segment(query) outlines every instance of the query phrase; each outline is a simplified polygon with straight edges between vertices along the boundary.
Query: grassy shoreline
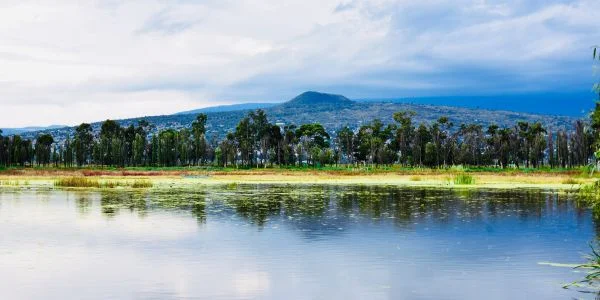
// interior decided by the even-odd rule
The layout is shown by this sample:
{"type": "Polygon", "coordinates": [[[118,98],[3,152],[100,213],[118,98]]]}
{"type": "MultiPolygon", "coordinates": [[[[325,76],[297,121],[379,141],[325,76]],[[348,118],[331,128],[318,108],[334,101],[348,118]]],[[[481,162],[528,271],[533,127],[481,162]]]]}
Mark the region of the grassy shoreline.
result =
{"type": "Polygon", "coordinates": [[[506,170],[489,168],[473,169],[452,168],[448,169],[386,168],[371,169],[367,168],[347,168],[323,168],[319,169],[305,168],[276,168],[254,169],[208,168],[88,168],[81,169],[71,168],[15,168],[0,170],[0,187],[53,187],[58,180],[75,177],[83,177],[100,182],[98,186],[121,187],[132,186],[141,180],[150,182],[153,188],[192,187],[198,185],[231,184],[329,184],[352,185],[387,185],[450,188],[498,188],[503,189],[526,188],[536,188],[558,190],[578,190],[582,184],[592,183],[598,179],[597,175],[592,177],[583,169],[554,169],[550,170],[512,169],[506,170]],[[456,179],[465,175],[472,178],[461,185],[462,179],[458,181],[456,179]]]}

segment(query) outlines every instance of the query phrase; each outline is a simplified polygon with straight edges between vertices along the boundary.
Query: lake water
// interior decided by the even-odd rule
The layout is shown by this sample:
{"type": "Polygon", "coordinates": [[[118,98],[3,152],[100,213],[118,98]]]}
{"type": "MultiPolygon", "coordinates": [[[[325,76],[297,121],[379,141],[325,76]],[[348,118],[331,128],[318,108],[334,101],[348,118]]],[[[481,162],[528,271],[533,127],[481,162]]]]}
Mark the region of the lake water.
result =
{"type": "Polygon", "coordinates": [[[581,278],[583,274],[566,267],[552,266],[540,263],[581,263],[597,233],[598,226],[589,210],[580,207],[566,195],[537,191],[459,191],[386,187],[229,185],[185,190],[112,191],[23,191],[0,189],[0,298],[5,299],[484,299],[551,299],[594,298],[594,295],[563,289],[562,284],[581,278]]]}

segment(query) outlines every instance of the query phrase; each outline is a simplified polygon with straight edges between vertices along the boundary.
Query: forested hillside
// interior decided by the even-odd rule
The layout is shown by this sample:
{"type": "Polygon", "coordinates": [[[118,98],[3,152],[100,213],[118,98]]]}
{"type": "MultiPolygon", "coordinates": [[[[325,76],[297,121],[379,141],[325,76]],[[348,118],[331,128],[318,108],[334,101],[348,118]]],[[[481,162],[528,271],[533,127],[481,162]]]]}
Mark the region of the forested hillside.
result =
{"type": "MultiPolygon", "coordinates": [[[[568,116],[559,116],[541,115],[495,110],[487,110],[459,107],[381,102],[358,102],[352,101],[343,96],[312,92],[306,92],[287,102],[263,109],[269,117],[269,121],[282,125],[314,123],[322,124],[327,132],[334,135],[336,131],[345,126],[355,129],[375,119],[379,119],[385,124],[393,124],[393,113],[400,111],[415,111],[414,122],[418,124],[430,124],[443,116],[455,125],[475,123],[484,126],[495,124],[501,127],[513,126],[517,121],[534,122],[539,122],[546,127],[555,131],[572,127],[576,119],[568,116]]],[[[235,111],[215,112],[206,112],[208,119],[206,127],[208,137],[223,138],[228,132],[232,132],[237,124],[250,110],[244,109],[235,111]]],[[[177,114],[175,115],[153,116],[121,120],[117,120],[119,124],[125,127],[136,123],[143,119],[149,122],[152,126],[149,133],[157,132],[169,128],[174,129],[189,128],[197,114],[177,114]]],[[[73,128],[62,128],[41,131],[50,134],[57,140],[61,141],[65,139],[68,134],[73,135],[73,128]]],[[[34,138],[42,132],[39,131],[23,133],[24,138],[34,138]]],[[[100,122],[91,124],[93,132],[98,133],[100,129],[100,122]]]]}

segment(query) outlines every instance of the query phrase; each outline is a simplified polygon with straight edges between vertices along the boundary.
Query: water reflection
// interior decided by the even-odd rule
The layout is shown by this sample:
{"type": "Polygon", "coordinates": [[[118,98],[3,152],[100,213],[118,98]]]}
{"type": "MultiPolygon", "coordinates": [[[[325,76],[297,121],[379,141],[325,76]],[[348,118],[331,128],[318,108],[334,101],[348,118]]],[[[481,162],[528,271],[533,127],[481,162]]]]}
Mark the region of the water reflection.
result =
{"type": "Polygon", "coordinates": [[[0,287],[2,298],[49,299],[80,298],[237,299],[482,299],[530,298],[535,299],[562,299],[583,296],[574,291],[561,289],[562,284],[582,277],[570,269],[537,264],[541,262],[578,263],[599,228],[590,211],[574,202],[571,195],[532,190],[518,191],[447,190],[362,186],[341,186],[236,185],[163,190],[109,190],[97,192],[66,191],[0,191],[0,287]]]}
{"type": "MultiPolygon", "coordinates": [[[[235,189],[225,189],[214,187],[192,190],[106,191],[101,192],[101,211],[108,218],[112,218],[122,210],[136,213],[140,217],[146,216],[149,210],[177,210],[190,212],[201,223],[205,223],[208,215],[218,219],[226,215],[235,215],[260,228],[268,225],[269,222],[284,222],[294,224],[301,228],[307,224],[318,224],[317,228],[328,230],[326,224],[334,223],[340,226],[362,222],[380,223],[389,221],[399,228],[410,229],[421,223],[433,223],[439,226],[448,226],[457,222],[493,222],[508,217],[515,218],[521,222],[539,221],[543,218],[573,213],[577,223],[581,223],[589,217],[589,211],[575,201],[569,201],[570,195],[531,190],[522,192],[506,191],[497,191],[413,189],[367,186],[348,187],[332,186],[306,186],[301,188],[286,186],[248,186],[240,185],[235,189]]],[[[80,214],[87,214],[91,206],[91,200],[83,194],[77,194],[77,207],[80,214]]]]}

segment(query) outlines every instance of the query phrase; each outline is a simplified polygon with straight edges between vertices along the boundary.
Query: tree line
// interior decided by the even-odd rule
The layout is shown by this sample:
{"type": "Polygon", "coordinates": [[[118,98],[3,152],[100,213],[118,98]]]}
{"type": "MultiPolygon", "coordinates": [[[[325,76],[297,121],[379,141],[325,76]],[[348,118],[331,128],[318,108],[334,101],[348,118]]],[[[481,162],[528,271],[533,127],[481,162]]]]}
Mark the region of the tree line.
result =
{"type": "Polygon", "coordinates": [[[600,128],[600,114],[598,109],[592,115],[591,122],[577,121],[571,130],[560,130],[554,133],[539,123],[517,122],[513,127],[500,127],[494,124],[487,127],[476,124],[455,125],[445,116],[433,122],[416,125],[413,120],[416,112],[406,111],[397,112],[393,115],[394,123],[387,125],[376,119],[357,128],[344,127],[337,130],[330,135],[322,125],[315,123],[282,126],[270,123],[264,110],[252,111],[238,123],[234,131],[227,134],[223,139],[207,138],[206,133],[207,115],[199,114],[189,128],[177,130],[167,129],[153,133],[153,126],[144,120],[127,127],[121,127],[116,121],[108,120],[102,123],[99,133],[95,134],[90,124],[81,124],[64,141],[58,142],[49,134],[42,134],[33,140],[24,139],[18,135],[4,136],[0,133],[0,166],[60,166],[69,167],[102,166],[124,167],[137,166],[163,167],[182,166],[258,167],[285,166],[368,165],[376,166],[393,165],[440,168],[456,165],[526,168],[583,166],[593,162],[597,133],[600,128]]]}

